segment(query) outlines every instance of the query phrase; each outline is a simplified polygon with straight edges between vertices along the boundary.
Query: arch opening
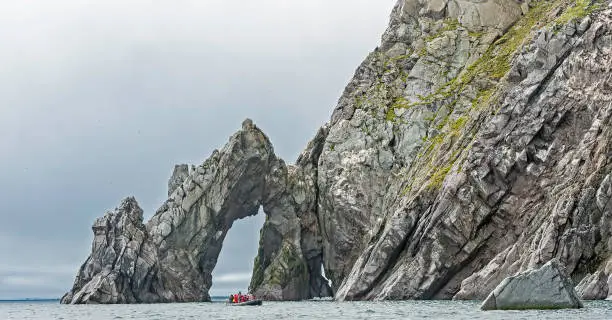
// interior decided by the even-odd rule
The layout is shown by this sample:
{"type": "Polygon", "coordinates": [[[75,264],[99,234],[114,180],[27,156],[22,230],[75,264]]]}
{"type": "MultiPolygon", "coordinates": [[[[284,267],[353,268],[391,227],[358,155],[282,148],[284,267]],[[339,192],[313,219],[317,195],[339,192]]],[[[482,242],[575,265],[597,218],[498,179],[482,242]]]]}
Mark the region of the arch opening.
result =
{"type": "Polygon", "coordinates": [[[228,231],[223,243],[216,265],[212,273],[212,285],[209,291],[212,300],[224,300],[231,293],[241,291],[246,294],[252,275],[254,263],[254,258],[257,254],[259,245],[260,231],[263,227],[265,220],[265,214],[261,208],[256,215],[236,220],[228,231]]]}

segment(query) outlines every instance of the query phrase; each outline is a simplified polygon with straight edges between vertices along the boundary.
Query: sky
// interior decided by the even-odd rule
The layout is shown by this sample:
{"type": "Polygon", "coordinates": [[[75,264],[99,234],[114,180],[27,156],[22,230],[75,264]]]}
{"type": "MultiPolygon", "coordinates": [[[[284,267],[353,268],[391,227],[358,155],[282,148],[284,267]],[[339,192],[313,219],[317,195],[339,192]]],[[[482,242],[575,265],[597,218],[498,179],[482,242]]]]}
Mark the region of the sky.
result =
{"type": "MultiPolygon", "coordinates": [[[[292,163],[320,127],[327,121],[340,95],[359,64],[379,42],[395,0],[199,0],[153,0],[107,1],[29,0],[31,1],[0,1],[0,177],[0,299],[27,298],[57,298],[70,289],[77,271],[89,254],[93,237],[91,226],[95,218],[114,208],[127,196],[135,196],[148,219],[167,197],[167,181],[176,163],[201,164],[215,149],[223,146],[246,118],[250,118],[271,138],[277,154],[292,163]]],[[[227,236],[213,279],[212,295],[224,295],[229,291],[247,288],[263,218],[262,214],[235,223],[227,236]]]]}

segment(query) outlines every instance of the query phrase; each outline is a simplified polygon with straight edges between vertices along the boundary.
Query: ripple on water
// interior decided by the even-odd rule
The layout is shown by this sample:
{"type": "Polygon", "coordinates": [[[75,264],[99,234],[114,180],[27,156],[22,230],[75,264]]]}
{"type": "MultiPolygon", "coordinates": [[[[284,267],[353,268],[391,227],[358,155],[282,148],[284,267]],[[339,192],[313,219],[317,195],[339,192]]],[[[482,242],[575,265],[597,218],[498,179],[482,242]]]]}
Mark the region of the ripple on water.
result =
{"type": "Polygon", "coordinates": [[[76,306],[66,306],[55,303],[39,303],[35,304],[17,303],[0,303],[0,319],[15,320],[53,320],[76,319],[105,320],[117,319],[138,320],[185,319],[218,319],[222,320],[247,319],[322,319],[326,320],[337,319],[495,319],[539,319],[550,320],[571,319],[608,320],[612,319],[612,301],[586,302],[586,308],[578,310],[534,311],[494,311],[484,312],[479,310],[479,302],[459,301],[416,301],[394,302],[318,302],[266,302],[262,307],[231,307],[221,303],[170,304],[146,305],[124,305],[104,306],[98,305],[76,306]]]}

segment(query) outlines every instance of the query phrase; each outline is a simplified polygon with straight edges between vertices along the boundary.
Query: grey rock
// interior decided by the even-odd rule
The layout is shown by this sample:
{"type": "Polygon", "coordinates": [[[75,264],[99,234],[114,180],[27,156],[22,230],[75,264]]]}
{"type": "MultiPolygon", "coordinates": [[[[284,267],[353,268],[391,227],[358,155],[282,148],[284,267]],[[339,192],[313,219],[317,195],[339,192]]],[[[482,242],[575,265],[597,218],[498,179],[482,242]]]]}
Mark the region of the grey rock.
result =
{"type": "Polygon", "coordinates": [[[60,299],[62,303],[132,303],[151,298],[148,292],[142,292],[138,290],[139,287],[149,285],[152,280],[148,273],[156,268],[156,264],[144,255],[153,253],[153,249],[150,244],[145,242],[148,233],[143,223],[143,212],[134,198],[130,197],[123,200],[118,208],[97,219],[93,225],[94,238],[92,246],[92,254],[81,267],[75,281],[73,290],[60,299]]]}
{"type": "Polygon", "coordinates": [[[582,308],[583,306],[574,289],[572,281],[565,273],[564,269],[557,260],[551,260],[539,269],[524,272],[517,275],[506,278],[495,288],[483,303],[481,307],[482,310],[513,310],[536,309],[551,309],[582,308]]]}
{"type": "MultiPolygon", "coordinates": [[[[382,206],[366,206],[369,218],[376,217],[364,229],[373,231],[367,234],[354,232],[352,242],[356,258],[349,253],[351,270],[342,273],[335,297],[340,300],[401,299],[484,299],[505,277],[538,267],[553,258],[559,258],[578,282],[592,269],[604,270],[611,251],[609,194],[605,176],[610,172],[608,152],[603,147],[611,142],[607,127],[610,122],[610,88],[598,79],[606,79],[611,62],[605,52],[610,52],[612,26],[609,10],[590,15],[591,23],[582,24],[581,32],[558,32],[545,28],[546,18],[540,19],[541,25],[524,35],[525,41],[509,59],[509,69],[504,79],[487,78],[488,66],[496,62],[493,58],[483,61],[471,58],[466,64],[458,66],[456,82],[475,70],[482,70],[480,76],[465,84],[460,91],[437,94],[445,85],[423,72],[417,73],[431,79],[429,87],[421,86],[419,93],[432,96],[420,97],[413,87],[405,99],[413,104],[392,122],[395,141],[393,170],[387,172],[386,182],[373,186],[372,194],[383,194],[382,206]],[[398,153],[397,143],[415,119],[415,110],[429,110],[434,119],[424,123],[422,135],[411,156],[398,153]],[[479,98],[492,89],[490,101],[478,108],[479,98]]],[[[427,21],[434,40],[453,29],[435,36],[437,19],[413,16],[412,20],[392,16],[391,30],[398,23],[409,24],[416,19],[427,21]]],[[[487,54],[471,37],[469,49],[471,57],[487,54]]],[[[344,213],[339,213],[334,224],[336,229],[351,228],[354,224],[343,220],[344,213]]],[[[402,65],[408,76],[408,83],[418,63],[402,65]]],[[[482,41],[502,29],[485,30],[477,41],[482,41]]],[[[408,41],[393,37],[394,31],[388,30],[382,41],[408,41]]],[[[576,21],[570,21],[559,30],[576,30],[576,21]]],[[[357,143],[344,134],[346,142],[336,139],[333,143],[348,145],[357,143]]],[[[366,94],[364,100],[375,98],[379,91],[366,94]]],[[[428,52],[417,60],[430,59],[434,56],[428,52]]],[[[495,48],[499,43],[484,42],[485,46],[495,48]]],[[[370,148],[385,150],[385,145],[377,144],[370,148]]],[[[363,103],[360,109],[367,109],[369,104],[363,103]]],[[[325,152],[321,161],[329,161],[325,152]]],[[[351,182],[344,189],[355,187],[351,182]]],[[[389,102],[377,105],[393,105],[389,102]]]]}
{"type": "Polygon", "coordinates": [[[181,164],[179,165],[175,165],[172,175],[168,182],[168,196],[169,198],[177,188],[182,185],[184,181],[188,178],[189,174],[189,165],[185,164],[181,164]]]}
{"type": "Polygon", "coordinates": [[[511,26],[523,12],[521,8],[521,3],[517,1],[495,0],[481,1],[459,0],[454,0],[454,5],[448,5],[451,17],[457,17],[462,24],[470,28],[476,29],[482,27],[493,27],[501,30],[505,30],[511,26]]]}
{"type": "Polygon", "coordinates": [[[602,271],[598,271],[593,274],[590,274],[583,278],[583,279],[576,287],[576,291],[580,298],[584,300],[601,300],[605,299],[609,297],[610,289],[609,283],[611,283],[610,278],[606,273],[602,271]]]}

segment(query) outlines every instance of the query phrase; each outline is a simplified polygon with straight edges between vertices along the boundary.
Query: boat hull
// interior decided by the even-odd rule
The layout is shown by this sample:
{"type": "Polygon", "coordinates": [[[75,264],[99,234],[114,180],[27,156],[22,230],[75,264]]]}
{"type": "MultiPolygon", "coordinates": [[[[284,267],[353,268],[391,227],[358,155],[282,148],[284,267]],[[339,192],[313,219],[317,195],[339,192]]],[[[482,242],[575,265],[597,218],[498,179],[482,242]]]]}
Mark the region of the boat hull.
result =
{"type": "Polygon", "coordinates": [[[262,300],[250,300],[252,301],[248,301],[240,303],[228,303],[228,305],[233,306],[261,306],[262,304],[262,300]]]}

